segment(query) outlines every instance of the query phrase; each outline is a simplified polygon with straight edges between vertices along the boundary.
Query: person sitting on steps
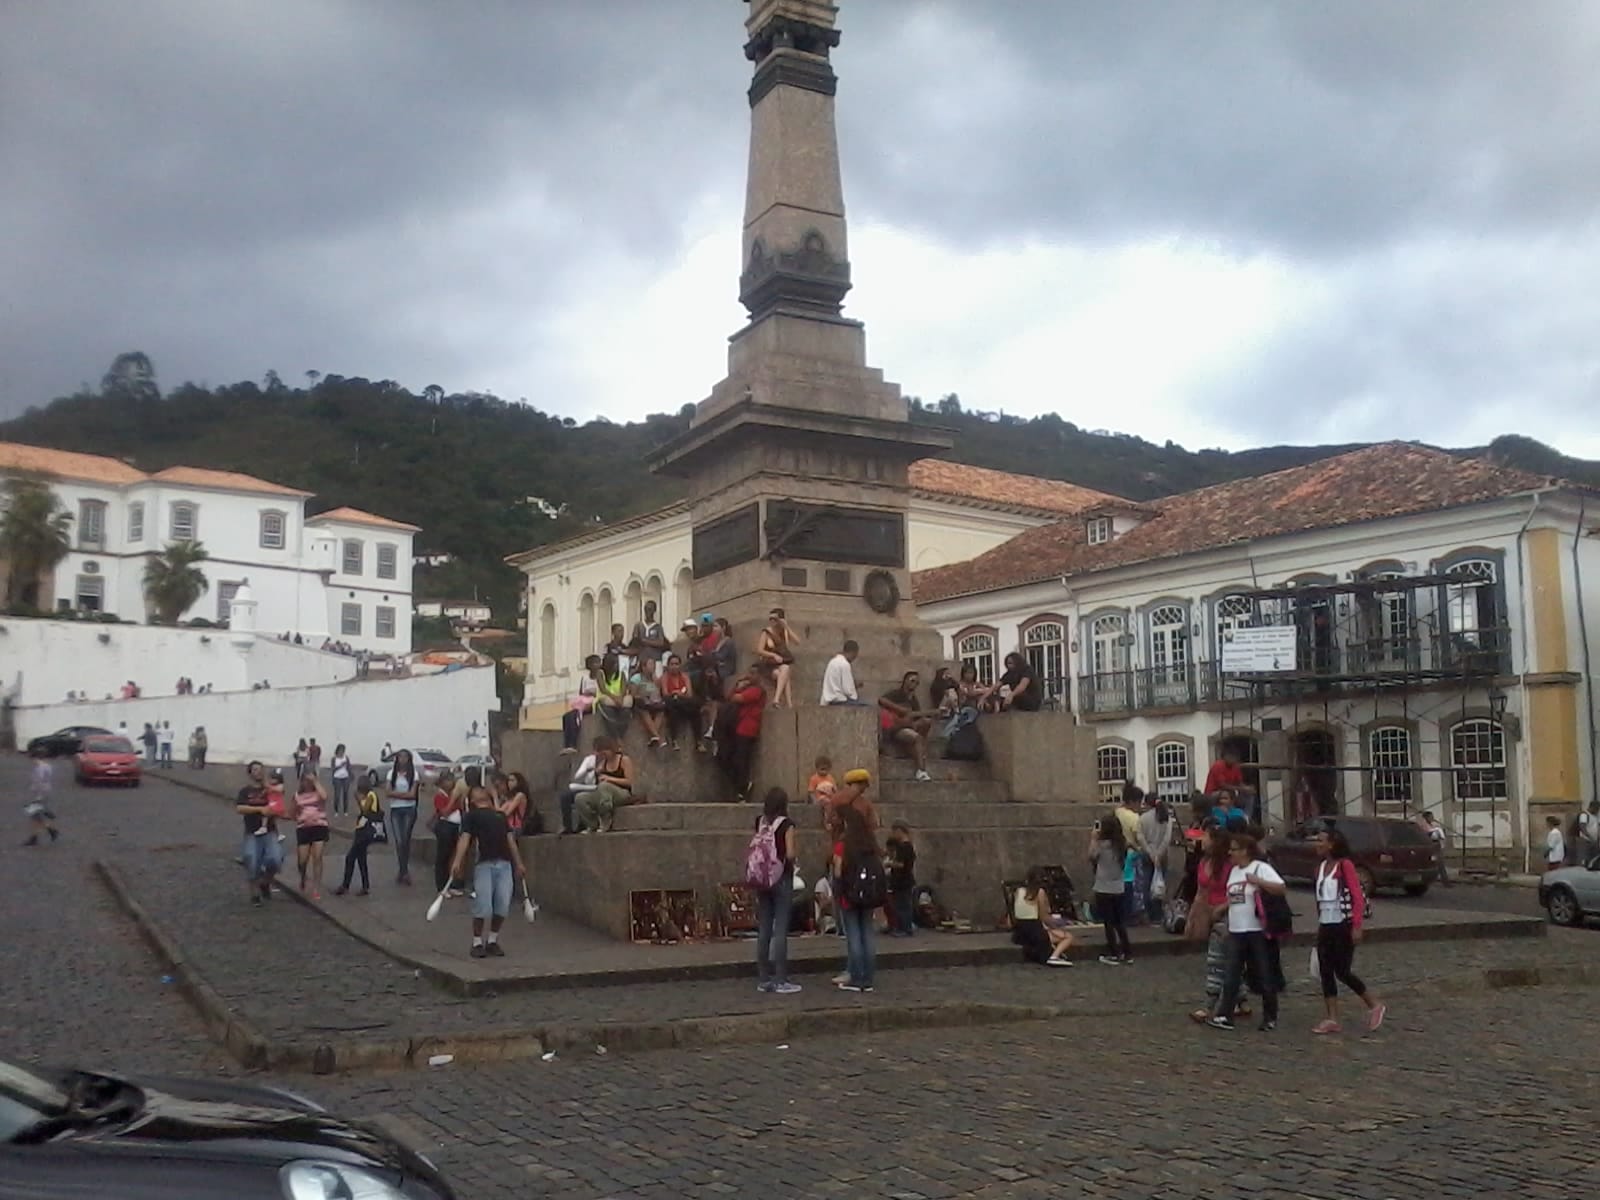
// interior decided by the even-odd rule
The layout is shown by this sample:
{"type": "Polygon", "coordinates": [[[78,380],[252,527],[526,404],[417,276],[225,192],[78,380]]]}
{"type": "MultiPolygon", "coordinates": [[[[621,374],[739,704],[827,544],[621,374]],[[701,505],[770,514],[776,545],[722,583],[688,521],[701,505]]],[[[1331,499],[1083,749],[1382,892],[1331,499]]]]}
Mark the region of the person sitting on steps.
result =
{"type": "Polygon", "coordinates": [[[885,748],[894,747],[909,752],[915,764],[914,778],[920,782],[932,779],[927,770],[927,750],[934,714],[923,710],[916,693],[921,679],[916,671],[904,673],[898,687],[881,696],[879,700],[881,740],[885,748]]]}

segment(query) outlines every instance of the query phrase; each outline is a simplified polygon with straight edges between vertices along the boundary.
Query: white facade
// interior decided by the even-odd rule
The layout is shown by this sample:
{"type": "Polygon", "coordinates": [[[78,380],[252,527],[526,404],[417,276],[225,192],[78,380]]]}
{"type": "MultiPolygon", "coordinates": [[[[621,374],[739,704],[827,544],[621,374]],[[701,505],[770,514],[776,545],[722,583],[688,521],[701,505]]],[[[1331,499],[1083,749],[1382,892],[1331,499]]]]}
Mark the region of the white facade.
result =
{"type": "MultiPolygon", "coordinates": [[[[612,622],[631,630],[647,600],[653,600],[670,636],[675,637],[683,619],[695,615],[691,606],[691,526],[686,506],[676,505],[512,560],[527,576],[528,675],[525,690],[524,727],[542,727],[557,719],[585,657],[603,647],[612,622]]],[[[907,525],[907,559],[918,569],[963,561],[1059,516],[982,497],[960,498],[917,493],[910,500],[907,525]]]]}
{"type": "MultiPolygon", "coordinates": [[[[1570,493],[1552,490],[1457,508],[1262,539],[918,604],[919,615],[942,630],[952,662],[972,662],[989,678],[1007,652],[1022,651],[1099,736],[1102,786],[1109,796],[1125,777],[1176,799],[1200,787],[1224,737],[1244,740],[1265,767],[1259,783],[1274,824],[1294,819],[1298,786],[1339,812],[1397,815],[1433,810],[1456,836],[1451,847],[1491,853],[1522,870],[1549,814],[1565,816],[1596,793],[1590,652],[1583,625],[1600,637],[1600,550],[1570,493]],[[1388,576],[1449,576],[1462,581],[1366,601],[1333,598],[1323,620],[1328,644],[1310,652],[1341,663],[1364,651],[1373,671],[1373,645],[1410,661],[1394,661],[1395,682],[1376,687],[1295,688],[1296,698],[1256,698],[1218,673],[1222,630],[1246,619],[1239,593],[1302,583],[1339,584],[1388,576]],[[1486,653],[1494,646],[1494,681],[1425,680],[1423,674],[1465,651],[1486,653]],[[1393,650],[1406,623],[1423,634],[1404,651],[1393,650]],[[1493,692],[1504,696],[1504,722],[1492,721],[1493,692]],[[1364,628],[1360,644],[1337,630],[1364,628]]],[[[1285,619],[1301,621],[1293,599],[1283,599],[1285,619]]]]}
{"type": "Polygon", "coordinates": [[[53,609],[107,612],[128,620],[148,620],[142,577],[147,561],[174,541],[197,540],[210,556],[198,566],[209,582],[206,591],[179,619],[226,623],[232,594],[247,581],[258,603],[258,629],[295,634],[318,645],[327,637],[373,652],[405,653],[409,650],[414,527],[346,508],[309,519],[304,515],[308,493],[234,473],[176,466],[149,476],[113,459],[0,443],[0,476],[16,472],[44,478],[72,518],[72,550],[56,568],[49,593],[53,609]]]}

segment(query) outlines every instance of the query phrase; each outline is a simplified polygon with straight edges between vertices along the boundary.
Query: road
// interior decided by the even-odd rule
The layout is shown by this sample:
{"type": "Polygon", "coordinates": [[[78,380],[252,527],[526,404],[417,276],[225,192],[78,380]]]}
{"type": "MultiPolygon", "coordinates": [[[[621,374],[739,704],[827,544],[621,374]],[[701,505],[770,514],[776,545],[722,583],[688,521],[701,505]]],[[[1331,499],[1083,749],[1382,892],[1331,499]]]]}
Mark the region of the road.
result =
{"type": "MultiPolygon", "coordinates": [[[[726,1195],[974,1200],[1044,1197],[1217,1197],[1576,1196],[1584,1193],[1597,1115],[1591,1053],[1596,990],[1576,985],[1501,991],[1473,985],[1488,964],[1592,962],[1595,934],[1556,930],[1543,940],[1364,947],[1357,968],[1392,997],[1392,1016],[1378,1034],[1312,1038],[1318,1003],[1298,963],[1278,1033],[1205,1031],[1182,1017],[1196,990],[1192,959],[1052,973],[1046,982],[1082,1000],[1082,1016],[1019,1025],[814,1038],[787,1043],[624,1055],[563,1054],[557,1061],[281,1080],[346,1112],[377,1120],[428,1149],[471,1199],[641,1200],[726,1195]]],[[[234,942],[257,954],[274,998],[295,990],[334,1018],[385,1014],[412,1001],[392,978],[339,971],[344,948],[319,944],[301,976],[278,980],[276,946],[297,936],[263,923],[306,911],[290,904],[257,914],[245,907],[242,887],[215,889],[214,860],[232,852],[232,819],[215,802],[155,781],[134,793],[57,788],[64,840],[54,847],[0,846],[0,919],[8,935],[7,971],[0,975],[0,1041],[7,1055],[152,1071],[235,1074],[88,876],[89,859],[107,854],[160,878],[194,920],[193,936],[234,942]]],[[[1046,972],[996,968],[897,983],[1032,994],[1046,972]]],[[[1439,895],[1462,904],[1532,903],[1531,892],[1462,886],[1439,895]]],[[[512,998],[458,1003],[445,1019],[470,1024],[512,998]]],[[[25,763],[0,761],[0,794],[18,798],[25,763]]]]}

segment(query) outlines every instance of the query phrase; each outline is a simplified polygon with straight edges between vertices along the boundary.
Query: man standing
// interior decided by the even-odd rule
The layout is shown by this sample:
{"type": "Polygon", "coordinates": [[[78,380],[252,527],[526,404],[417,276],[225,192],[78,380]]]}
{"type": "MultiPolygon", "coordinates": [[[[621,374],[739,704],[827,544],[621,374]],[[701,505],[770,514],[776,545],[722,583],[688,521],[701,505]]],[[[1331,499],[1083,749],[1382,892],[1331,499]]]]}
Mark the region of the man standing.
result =
{"type": "Polygon", "coordinates": [[[525,870],[505,813],[493,806],[489,790],[477,786],[469,792],[470,807],[464,819],[450,874],[452,879],[461,879],[469,851],[476,848],[477,860],[473,875],[474,887],[471,958],[504,957],[504,952],[499,943],[499,934],[509,913],[515,881],[525,878],[525,870]],[[489,927],[487,936],[484,929],[486,921],[489,927]]]}
{"type": "Polygon", "coordinates": [[[904,673],[898,687],[882,695],[879,700],[881,737],[885,744],[909,751],[915,763],[914,780],[929,781],[931,777],[927,770],[927,746],[934,713],[923,711],[916,694],[921,679],[916,671],[904,673]]]}
{"type": "Polygon", "coordinates": [[[145,762],[155,766],[157,759],[157,750],[158,736],[152,724],[147,722],[140,737],[143,748],[143,757],[145,762]]]}
{"type": "Polygon", "coordinates": [[[243,818],[243,847],[242,860],[246,874],[251,904],[257,906],[270,899],[272,881],[282,863],[282,852],[277,835],[274,809],[266,786],[263,763],[253,760],[247,767],[247,782],[237,793],[236,810],[243,818]]]}
{"type": "Polygon", "coordinates": [[[1600,800],[1590,801],[1586,811],[1579,813],[1577,824],[1577,864],[1586,866],[1600,851],[1600,800]]]}
{"type": "Polygon", "coordinates": [[[635,623],[628,647],[640,661],[648,661],[657,666],[662,657],[670,651],[671,647],[663,626],[657,619],[657,603],[652,600],[646,600],[643,605],[642,621],[635,623]]]}
{"type": "Polygon", "coordinates": [[[821,689],[820,703],[825,706],[851,705],[855,706],[861,705],[852,666],[859,654],[859,644],[853,640],[847,640],[839,653],[834,656],[826,666],[821,689]]]}
{"type": "Polygon", "coordinates": [[[1437,851],[1437,879],[1446,886],[1451,884],[1446,863],[1446,845],[1447,831],[1436,819],[1431,811],[1424,811],[1421,815],[1420,824],[1437,851]]]}
{"type": "Polygon", "coordinates": [[[174,734],[169,721],[163,721],[157,731],[157,737],[159,760],[159,767],[171,769],[173,765],[174,734]]]}

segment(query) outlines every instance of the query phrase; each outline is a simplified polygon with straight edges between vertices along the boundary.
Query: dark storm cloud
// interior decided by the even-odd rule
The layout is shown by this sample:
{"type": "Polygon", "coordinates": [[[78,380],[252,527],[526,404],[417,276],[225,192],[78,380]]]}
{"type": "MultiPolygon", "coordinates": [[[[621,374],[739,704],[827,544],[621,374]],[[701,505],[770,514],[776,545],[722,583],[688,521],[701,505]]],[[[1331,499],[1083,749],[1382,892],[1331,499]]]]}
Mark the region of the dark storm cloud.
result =
{"type": "MultiPolygon", "coordinates": [[[[319,369],[464,388],[479,386],[490,347],[526,346],[518,361],[547,363],[507,391],[565,411],[592,411],[594,398],[564,393],[566,347],[544,327],[593,287],[606,254],[664,267],[682,250],[687,212],[707,196],[735,207],[742,183],[747,67],[738,53],[743,6],[728,0],[533,0],[463,5],[325,0],[67,0],[0,7],[0,287],[0,416],[94,378],[120,349],[150,351],[168,383],[319,369]]],[[[1347,3],[1072,3],[1056,0],[844,0],[840,119],[851,212],[961,250],[1033,240],[1094,247],[1157,239],[1276,259],[1326,277],[1329,297],[1250,352],[1227,379],[1196,380],[1195,397],[1221,431],[1252,430],[1293,385],[1352,422],[1339,439],[1386,434],[1370,399],[1407,394],[1416,417],[1442,405],[1565,404],[1592,393],[1596,359],[1579,321],[1600,252],[1600,91],[1590,83],[1600,51],[1600,9],[1581,0],[1347,3]]],[[[1272,438],[1323,436],[1323,421],[1302,417],[1272,438]]]]}

